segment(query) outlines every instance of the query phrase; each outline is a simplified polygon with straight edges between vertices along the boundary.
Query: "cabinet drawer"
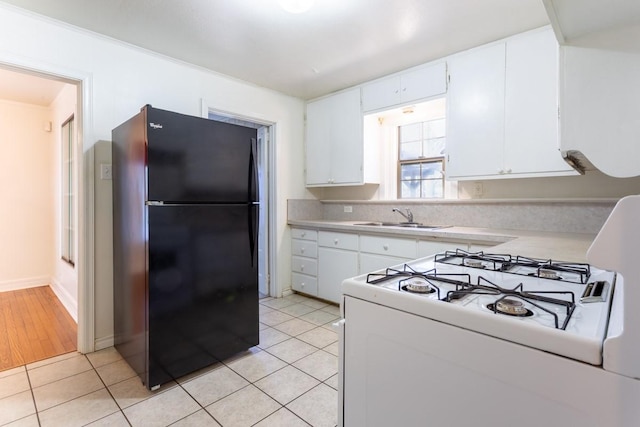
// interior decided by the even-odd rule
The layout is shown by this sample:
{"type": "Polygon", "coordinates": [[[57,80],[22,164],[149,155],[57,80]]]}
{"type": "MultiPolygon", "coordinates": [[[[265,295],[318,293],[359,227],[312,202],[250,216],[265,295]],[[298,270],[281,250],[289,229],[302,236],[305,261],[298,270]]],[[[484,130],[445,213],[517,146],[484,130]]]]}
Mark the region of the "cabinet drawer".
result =
{"type": "Polygon", "coordinates": [[[320,231],[318,237],[318,242],[319,246],[329,247],[357,251],[358,249],[358,235],[346,233],[330,232],[320,231]]]}
{"type": "Polygon", "coordinates": [[[307,258],[294,256],[292,258],[292,271],[306,274],[314,276],[318,275],[317,274],[317,263],[316,259],[307,258]]]}
{"type": "Polygon", "coordinates": [[[296,273],[292,273],[292,289],[296,291],[311,295],[317,296],[317,280],[315,277],[309,276],[302,274],[296,273]]]}
{"type": "Polygon", "coordinates": [[[301,229],[297,228],[292,228],[291,232],[292,238],[297,239],[309,240],[313,241],[317,241],[317,237],[318,233],[316,230],[301,229]]]}
{"type": "Polygon", "coordinates": [[[413,239],[397,238],[382,236],[360,236],[360,251],[363,252],[411,259],[416,257],[416,240],[413,239]]]}
{"type": "Polygon", "coordinates": [[[293,239],[292,242],[292,255],[305,257],[312,258],[317,258],[317,243],[313,241],[293,239]]]}

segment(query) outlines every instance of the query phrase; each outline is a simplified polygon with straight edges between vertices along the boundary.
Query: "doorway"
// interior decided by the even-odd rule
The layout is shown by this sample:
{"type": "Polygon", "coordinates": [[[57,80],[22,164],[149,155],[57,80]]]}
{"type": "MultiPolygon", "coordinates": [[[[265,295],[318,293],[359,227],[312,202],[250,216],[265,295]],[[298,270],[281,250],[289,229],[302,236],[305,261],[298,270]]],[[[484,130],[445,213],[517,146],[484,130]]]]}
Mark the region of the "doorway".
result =
{"type": "Polygon", "coordinates": [[[269,166],[270,152],[272,144],[271,137],[273,133],[273,124],[261,123],[256,122],[251,119],[241,118],[230,114],[212,110],[208,110],[207,119],[233,124],[250,128],[257,130],[258,172],[260,211],[259,210],[258,241],[258,290],[261,298],[267,297],[272,295],[272,289],[270,289],[270,249],[269,242],[271,209],[269,193],[273,190],[269,178],[269,166]]]}
{"type": "MultiPolygon", "coordinates": [[[[70,321],[78,323],[77,333],[73,327],[73,350],[80,349],[79,332],[82,328],[81,300],[85,257],[82,251],[86,246],[77,227],[84,227],[83,207],[84,199],[82,132],[82,82],[47,72],[0,64],[0,97],[3,103],[3,156],[15,171],[2,180],[7,184],[1,194],[9,209],[4,210],[0,222],[7,228],[1,233],[11,242],[10,253],[1,255],[4,265],[0,279],[0,291],[32,294],[44,287],[52,292],[38,295],[39,301],[49,301],[70,316],[70,321]],[[61,216],[62,194],[62,125],[74,116],[78,125],[73,131],[74,137],[66,156],[68,170],[76,183],[65,192],[68,201],[72,201],[73,207],[70,211],[75,222],[73,242],[67,241],[67,248],[74,248],[73,259],[62,260],[61,254],[62,220],[61,216]],[[18,235],[6,234],[7,230],[18,235]]],[[[24,312],[26,306],[43,314],[53,307],[36,304],[18,305],[14,302],[11,306],[24,312]]],[[[58,350],[61,354],[70,350],[67,346],[58,350]]],[[[7,172],[7,163],[1,169],[7,172]]],[[[25,328],[25,334],[34,332],[25,328]]],[[[56,356],[47,352],[46,357],[56,356]]],[[[67,217],[67,226],[71,223],[67,217]]]]}

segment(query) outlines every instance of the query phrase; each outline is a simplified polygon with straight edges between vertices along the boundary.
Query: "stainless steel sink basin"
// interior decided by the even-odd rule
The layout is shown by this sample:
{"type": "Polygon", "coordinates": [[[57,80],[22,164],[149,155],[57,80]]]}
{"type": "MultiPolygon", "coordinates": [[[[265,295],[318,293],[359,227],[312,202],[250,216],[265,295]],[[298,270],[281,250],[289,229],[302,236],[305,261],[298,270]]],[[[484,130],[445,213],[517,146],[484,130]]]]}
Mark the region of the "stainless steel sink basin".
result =
{"type": "Polygon", "coordinates": [[[413,228],[426,229],[435,229],[451,227],[446,225],[431,225],[412,222],[413,223],[405,222],[400,223],[382,222],[364,222],[362,223],[357,223],[354,225],[365,226],[370,226],[393,227],[413,228]]]}

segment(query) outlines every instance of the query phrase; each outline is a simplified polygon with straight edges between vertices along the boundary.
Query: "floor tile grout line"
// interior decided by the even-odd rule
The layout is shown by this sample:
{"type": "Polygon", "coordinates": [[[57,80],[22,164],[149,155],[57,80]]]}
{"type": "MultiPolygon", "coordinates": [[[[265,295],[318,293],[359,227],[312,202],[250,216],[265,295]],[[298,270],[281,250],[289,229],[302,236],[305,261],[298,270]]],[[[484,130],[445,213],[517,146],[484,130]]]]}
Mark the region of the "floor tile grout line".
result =
{"type": "MultiPolygon", "coordinates": [[[[284,366],[254,381],[250,381],[227,365],[223,360],[221,364],[230,369],[249,383],[237,391],[236,392],[252,385],[265,394],[280,405],[280,408],[268,415],[256,423],[254,425],[269,417],[281,409],[285,409],[304,422],[308,424],[306,420],[299,416],[294,412],[287,408],[289,404],[315,389],[322,384],[323,384],[330,388],[335,390],[333,387],[326,383],[329,379],[334,377],[335,374],[324,380],[321,380],[293,365],[299,361],[320,351],[322,351],[327,354],[336,356],[324,349],[328,346],[336,342],[335,341],[323,347],[318,347],[313,344],[297,338],[297,336],[302,334],[319,328],[323,328],[328,323],[318,324],[310,322],[305,319],[301,319],[302,316],[319,311],[323,311],[323,312],[336,317],[336,314],[322,309],[332,306],[328,304],[319,308],[308,305],[306,306],[315,309],[307,313],[299,315],[292,315],[281,310],[283,308],[288,307],[274,308],[263,304],[264,306],[281,313],[290,316],[295,319],[300,319],[313,325],[313,328],[300,334],[296,335],[291,335],[285,332],[284,332],[272,327],[285,322],[281,322],[274,325],[266,325],[266,326],[283,333],[289,337],[281,342],[284,342],[293,338],[294,338],[313,347],[315,351],[296,360],[290,363],[269,352],[268,349],[280,343],[277,343],[264,349],[258,346],[256,346],[260,351],[264,351],[284,363],[284,366]],[[289,366],[319,382],[315,386],[283,405],[261,389],[255,383],[271,375],[284,369],[289,366]]],[[[57,382],[58,381],[84,373],[90,370],[94,371],[100,380],[104,388],[117,406],[118,410],[99,419],[102,419],[112,415],[118,412],[122,413],[125,420],[129,425],[132,425],[124,412],[124,409],[120,406],[101,376],[98,372],[96,367],[85,354],[78,353],[78,355],[83,355],[91,367],[91,369],[74,374],[40,386],[40,387],[57,382]]],[[[70,356],[70,357],[41,365],[31,369],[29,369],[27,365],[22,365],[24,368],[24,372],[27,376],[32,402],[35,410],[35,414],[39,425],[41,424],[40,419],[40,412],[37,408],[34,391],[29,374],[30,371],[63,361],[75,356],[70,356]]],[[[183,387],[182,383],[176,381],[176,385],[182,389],[187,395],[195,401],[200,409],[192,413],[185,416],[181,420],[194,414],[201,409],[206,411],[208,415],[212,417],[215,421],[219,423],[217,419],[210,413],[183,387]]],[[[307,305],[302,301],[296,301],[290,305],[299,304],[307,305]]],[[[117,384],[123,381],[129,380],[131,378],[128,378],[113,384],[117,384]]],[[[152,398],[154,396],[150,396],[142,401],[152,398]]],[[[76,399],[82,396],[79,396],[73,399],[76,399]]],[[[232,393],[224,397],[226,397],[234,393],[232,393]]],[[[224,398],[220,398],[216,402],[224,398]]],[[[51,407],[59,406],[60,404],[51,407]]],[[[87,393],[84,396],[91,393],[87,393]]]]}

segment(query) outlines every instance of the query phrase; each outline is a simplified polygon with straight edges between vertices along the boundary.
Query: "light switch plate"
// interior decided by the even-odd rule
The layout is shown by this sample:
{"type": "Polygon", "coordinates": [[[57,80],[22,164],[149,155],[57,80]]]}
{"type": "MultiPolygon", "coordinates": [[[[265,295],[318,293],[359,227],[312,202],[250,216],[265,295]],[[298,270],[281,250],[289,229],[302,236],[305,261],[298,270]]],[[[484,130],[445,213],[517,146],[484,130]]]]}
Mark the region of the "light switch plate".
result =
{"type": "Polygon", "coordinates": [[[112,165],[110,164],[100,164],[100,179],[103,180],[112,180],[112,165]]]}

